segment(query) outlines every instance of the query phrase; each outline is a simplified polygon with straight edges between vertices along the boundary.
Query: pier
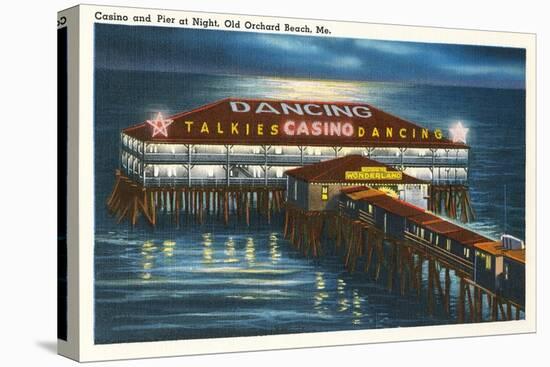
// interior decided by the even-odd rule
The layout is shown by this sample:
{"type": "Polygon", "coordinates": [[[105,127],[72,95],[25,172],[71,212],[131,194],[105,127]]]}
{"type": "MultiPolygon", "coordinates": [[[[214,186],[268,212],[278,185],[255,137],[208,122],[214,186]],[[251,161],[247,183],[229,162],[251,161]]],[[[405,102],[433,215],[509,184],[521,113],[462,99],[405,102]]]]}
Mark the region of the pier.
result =
{"type": "MultiPolygon", "coordinates": [[[[369,198],[387,208],[383,201],[391,202],[395,213],[401,211],[411,217],[424,216],[424,223],[441,223],[439,227],[454,225],[418,208],[411,210],[410,205],[376,190],[364,187],[345,189],[336,210],[307,211],[290,203],[286,203],[284,235],[304,256],[319,257],[325,252],[335,253],[341,256],[344,267],[350,272],[364,272],[376,281],[383,281],[389,292],[399,291],[401,295],[414,293],[419,297],[423,296],[427,299],[428,314],[434,314],[437,304],[448,316],[451,311],[451,274],[458,279],[458,298],[455,305],[456,323],[507,320],[519,319],[525,309],[523,298],[514,296],[504,290],[505,285],[498,287],[490,287],[485,284],[474,270],[479,249],[485,251],[488,243],[501,249],[503,245],[458,227],[451,234],[461,233],[464,244],[468,244],[466,258],[457,256],[451,247],[442,248],[414,233],[409,232],[409,226],[404,222],[404,226],[398,229],[390,224],[387,215],[383,221],[386,228],[377,225],[373,215],[369,216],[362,210],[350,205],[359,198],[369,198]],[[469,243],[475,235],[476,243],[469,243]],[[423,273],[428,275],[423,280],[423,273]]],[[[501,255],[505,257],[515,257],[519,250],[512,250],[507,254],[505,249],[501,255]]]]}
{"type": "Polygon", "coordinates": [[[234,221],[250,226],[256,217],[270,224],[284,212],[282,235],[305,257],[317,258],[327,255],[337,255],[348,272],[362,273],[385,286],[389,292],[419,296],[426,302],[428,314],[443,313],[456,316],[456,323],[520,319],[525,309],[525,249],[522,241],[495,241],[458,225],[454,221],[465,223],[475,220],[467,183],[468,177],[469,146],[446,139],[437,130],[433,132],[368,105],[294,101],[266,101],[229,98],[164,119],[160,112],[155,119],[124,129],[120,137],[119,169],[115,171],[115,185],[105,205],[117,222],[128,221],[134,228],[141,219],[154,229],[164,217],[178,229],[218,221],[226,225],[234,221]],[[270,124],[258,123],[256,114],[270,114],[270,124]],[[344,116],[346,121],[334,121],[344,116]]]}
{"type": "Polygon", "coordinates": [[[451,184],[445,185],[436,185],[432,184],[430,187],[429,194],[428,209],[437,214],[443,214],[450,218],[455,219],[459,218],[461,222],[465,223],[475,221],[475,214],[471,204],[471,201],[468,187],[464,185],[455,185],[451,184]]]}
{"type": "Polygon", "coordinates": [[[431,250],[418,241],[400,240],[384,234],[382,230],[360,220],[355,220],[343,214],[334,213],[311,213],[286,205],[284,235],[304,256],[317,257],[322,256],[325,251],[341,255],[344,267],[350,272],[364,272],[379,282],[385,273],[384,283],[389,292],[398,291],[403,296],[412,292],[419,297],[423,296],[427,298],[429,315],[434,313],[437,299],[446,315],[450,314],[451,271],[459,280],[458,302],[456,303],[457,323],[508,320],[519,319],[525,305],[504,297],[495,290],[486,288],[475,282],[473,271],[465,270],[463,265],[452,261],[431,250]],[[427,268],[426,288],[423,291],[423,271],[427,268]]]}
{"type": "Polygon", "coordinates": [[[147,223],[153,227],[157,225],[159,214],[167,214],[171,216],[173,222],[179,227],[182,222],[189,223],[203,224],[209,217],[214,218],[228,224],[231,215],[250,226],[251,215],[255,213],[266,218],[270,224],[272,215],[281,212],[284,202],[284,187],[246,186],[213,186],[145,187],[122,174],[117,169],[114,188],[106,203],[109,212],[120,222],[127,219],[134,227],[141,216],[147,223]]]}
{"type": "MultiPolygon", "coordinates": [[[[285,172],[301,167],[334,160],[347,156],[360,156],[387,166],[392,172],[399,171],[409,178],[400,189],[413,188],[413,183],[432,186],[431,203],[434,212],[454,216],[458,215],[465,222],[474,218],[467,192],[470,147],[463,143],[450,140],[438,129],[430,130],[364,103],[350,103],[327,101],[265,100],[240,98],[227,98],[165,118],[158,112],[154,118],[122,130],[120,134],[119,169],[125,176],[143,187],[240,186],[286,186],[285,172]]],[[[421,196],[429,196],[426,191],[421,196]]]]}

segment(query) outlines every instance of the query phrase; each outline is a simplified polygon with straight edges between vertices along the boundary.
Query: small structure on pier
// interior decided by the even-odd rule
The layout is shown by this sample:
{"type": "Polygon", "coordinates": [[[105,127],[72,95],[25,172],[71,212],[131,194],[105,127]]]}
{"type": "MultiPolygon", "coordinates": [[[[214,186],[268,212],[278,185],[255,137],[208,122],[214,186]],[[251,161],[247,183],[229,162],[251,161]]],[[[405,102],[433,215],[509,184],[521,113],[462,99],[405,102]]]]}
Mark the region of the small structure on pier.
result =
{"type": "Polygon", "coordinates": [[[367,158],[360,155],[350,155],[290,170],[285,173],[288,177],[287,190],[287,201],[307,211],[337,210],[339,197],[342,189],[357,186],[367,185],[380,190],[391,196],[405,200],[423,208],[427,208],[427,198],[429,183],[406,174],[390,166],[367,158]]]}
{"type": "MultiPolygon", "coordinates": [[[[506,235],[499,241],[494,241],[469,229],[462,227],[396,198],[392,198],[380,191],[367,187],[355,187],[342,190],[338,215],[342,216],[359,228],[366,226],[373,234],[372,227],[378,228],[388,241],[407,246],[411,245],[429,258],[436,259],[440,263],[453,268],[462,276],[459,299],[459,320],[464,320],[464,307],[466,296],[470,307],[470,320],[481,320],[482,294],[487,294],[492,308],[492,319],[512,319],[512,306],[516,311],[516,319],[519,315],[519,310],[523,309],[525,300],[525,250],[523,241],[506,235]],[[474,287],[475,301],[470,293],[470,286],[474,287]]],[[[357,254],[365,251],[357,250],[357,254]]],[[[342,223],[342,219],[335,222],[342,223]]]]}
{"type": "Polygon", "coordinates": [[[445,220],[409,203],[389,196],[379,190],[367,187],[344,190],[340,200],[340,211],[350,217],[379,228],[387,235],[398,240],[406,239],[428,248],[433,252],[437,252],[451,261],[471,271],[474,258],[474,244],[491,241],[489,239],[472,231],[445,220]]]}
{"type": "Polygon", "coordinates": [[[476,282],[484,287],[497,290],[499,294],[519,304],[524,304],[525,300],[525,248],[507,248],[502,241],[479,242],[475,246],[475,266],[476,282]]]}

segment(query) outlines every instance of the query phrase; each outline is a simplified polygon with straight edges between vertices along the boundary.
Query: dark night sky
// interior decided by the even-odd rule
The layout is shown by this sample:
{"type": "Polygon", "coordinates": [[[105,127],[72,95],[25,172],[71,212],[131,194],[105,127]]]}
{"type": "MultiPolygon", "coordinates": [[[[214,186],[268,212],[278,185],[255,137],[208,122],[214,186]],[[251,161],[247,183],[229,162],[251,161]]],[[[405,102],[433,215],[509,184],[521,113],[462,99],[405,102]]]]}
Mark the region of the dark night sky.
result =
{"type": "Polygon", "coordinates": [[[237,74],[308,78],[398,82],[503,88],[525,88],[525,51],[521,49],[495,47],[384,41],[342,38],[328,38],[226,31],[96,24],[95,36],[96,68],[227,74],[237,74]]]}

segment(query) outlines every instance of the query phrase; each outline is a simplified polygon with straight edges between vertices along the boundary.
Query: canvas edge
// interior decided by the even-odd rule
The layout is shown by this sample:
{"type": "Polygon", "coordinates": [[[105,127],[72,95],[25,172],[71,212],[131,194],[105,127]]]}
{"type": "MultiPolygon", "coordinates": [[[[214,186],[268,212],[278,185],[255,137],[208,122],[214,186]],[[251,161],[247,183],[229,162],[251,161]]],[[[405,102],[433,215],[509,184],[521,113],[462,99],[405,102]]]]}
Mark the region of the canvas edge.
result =
{"type": "MultiPolygon", "coordinates": [[[[70,151],[69,169],[78,169],[77,193],[69,192],[69,200],[72,210],[79,216],[69,216],[69,242],[73,248],[69,253],[69,279],[73,280],[69,288],[69,319],[71,339],[69,343],[57,342],[61,354],[80,361],[90,361],[173,356],[330,346],[464,337],[536,332],[536,240],[535,235],[536,211],[535,131],[536,69],[536,38],[534,34],[437,28],[334,21],[321,21],[335,29],[343,28],[330,37],[350,37],[425,42],[435,42],[513,47],[521,47],[526,49],[526,233],[528,267],[526,275],[526,320],[517,321],[463,325],[434,326],[392,329],[293,334],[248,337],[95,345],[93,335],[93,210],[94,206],[93,181],[93,138],[93,89],[93,37],[94,13],[98,8],[135,14],[153,11],[178,14],[225,17],[229,14],[179,11],[154,9],[81,5],[66,11],[78,11],[79,62],[76,67],[80,82],[74,79],[70,85],[78,91],[78,104],[71,103],[69,116],[78,116],[78,130],[70,133],[70,141],[75,142],[75,136],[81,140],[70,151]]],[[[254,16],[230,14],[234,18],[242,18],[259,20],[278,19],[274,17],[254,16]]],[[[285,18],[289,21],[312,21],[311,19],[285,18]]]]}

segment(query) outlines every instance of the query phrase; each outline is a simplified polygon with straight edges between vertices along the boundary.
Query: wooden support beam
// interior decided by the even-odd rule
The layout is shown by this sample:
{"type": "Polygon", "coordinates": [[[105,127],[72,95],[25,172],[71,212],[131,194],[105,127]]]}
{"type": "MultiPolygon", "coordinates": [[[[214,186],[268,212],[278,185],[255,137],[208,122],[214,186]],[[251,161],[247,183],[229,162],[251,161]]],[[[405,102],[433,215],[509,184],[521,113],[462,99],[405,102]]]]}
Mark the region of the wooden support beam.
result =
{"type": "Polygon", "coordinates": [[[465,319],[465,281],[463,277],[460,277],[459,289],[459,293],[458,308],[457,313],[458,323],[464,323],[465,319]]]}
{"type": "Polygon", "coordinates": [[[428,314],[433,316],[434,312],[434,296],[435,290],[433,285],[434,285],[435,268],[434,260],[430,258],[428,260],[428,286],[427,290],[428,308],[428,314]]]}
{"type": "Polygon", "coordinates": [[[451,284],[450,271],[448,267],[446,267],[445,270],[445,291],[444,308],[447,315],[451,314],[450,313],[450,300],[451,284]]]}
{"type": "Polygon", "coordinates": [[[470,322],[474,322],[475,313],[474,308],[474,306],[471,293],[470,285],[466,283],[465,285],[466,289],[466,293],[468,301],[469,307],[469,314],[470,322]]]}

